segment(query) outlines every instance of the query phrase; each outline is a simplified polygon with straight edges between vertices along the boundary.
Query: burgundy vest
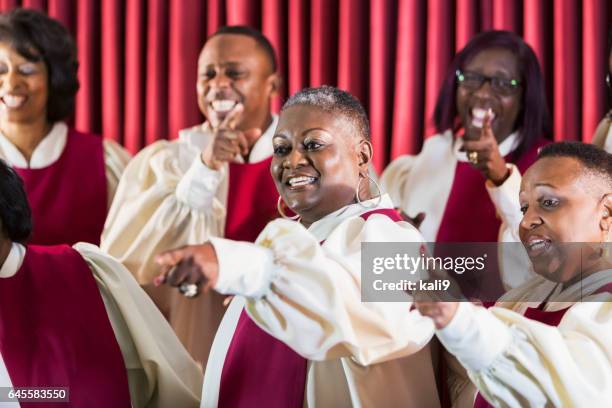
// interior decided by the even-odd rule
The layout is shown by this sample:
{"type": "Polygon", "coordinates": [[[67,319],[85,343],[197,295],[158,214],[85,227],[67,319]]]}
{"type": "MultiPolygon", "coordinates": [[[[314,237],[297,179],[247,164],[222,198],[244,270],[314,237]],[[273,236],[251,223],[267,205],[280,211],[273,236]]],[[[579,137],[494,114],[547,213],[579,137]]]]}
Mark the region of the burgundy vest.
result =
{"type": "MultiPolygon", "coordinates": [[[[527,308],[524,317],[552,326],[558,326],[569,307],[555,311],[546,311],[542,310],[543,304],[538,308],[527,308]]],[[[474,403],[474,408],[493,408],[480,393],[478,393],[474,403]]],[[[612,293],[612,283],[608,283],[594,292],[593,294],[606,293],[612,293]]]]}
{"type": "MultiPolygon", "coordinates": [[[[285,344],[270,335],[258,327],[248,315],[244,309],[241,314],[228,350],[222,371],[219,395],[219,407],[253,407],[284,408],[303,408],[307,370],[307,360],[299,355],[285,344]]],[[[394,221],[402,221],[401,217],[393,209],[377,209],[360,215],[365,221],[371,215],[377,213],[386,215],[394,221]]]]}
{"type": "Polygon", "coordinates": [[[29,243],[39,245],[73,244],[80,241],[89,242],[98,245],[107,213],[107,184],[102,139],[97,136],[69,130],[65,148],[57,161],[49,166],[40,169],[14,168],[22,178],[31,208],[34,227],[33,234],[29,243]]]}
{"type": "Polygon", "coordinates": [[[70,404],[60,403],[43,404],[47,407],[82,407],[87,408],[130,407],[130,398],[125,365],[103,302],[91,270],[78,252],[66,245],[48,247],[28,246],[22,266],[14,277],[0,278],[0,351],[14,387],[68,387],[70,404]]]}
{"type": "MultiPolygon", "coordinates": [[[[436,238],[436,242],[443,243],[482,242],[497,242],[501,221],[486,189],[484,176],[468,162],[458,162],[456,168],[450,193],[436,238]]],[[[489,267],[479,274],[467,272],[455,277],[465,296],[469,298],[478,298],[482,300],[495,300],[504,293],[504,289],[499,272],[497,258],[497,251],[489,253],[486,264],[489,267]]],[[[526,152],[519,157],[510,154],[504,158],[509,163],[514,163],[522,174],[535,162],[539,148],[551,142],[541,138],[526,152]]],[[[482,256],[482,249],[475,249],[474,256],[482,256]]],[[[462,247],[460,256],[469,256],[462,247]]],[[[444,254],[436,251],[435,256],[444,256],[444,254]]]]}
{"type": "Polygon", "coordinates": [[[260,162],[243,164],[235,163],[229,163],[229,182],[227,204],[227,214],[224,237],[228,239],[253,242],[269,221],[278,217],[277,207],[278,193],[273,179],[270,174],[271,157],[260,162]]]}

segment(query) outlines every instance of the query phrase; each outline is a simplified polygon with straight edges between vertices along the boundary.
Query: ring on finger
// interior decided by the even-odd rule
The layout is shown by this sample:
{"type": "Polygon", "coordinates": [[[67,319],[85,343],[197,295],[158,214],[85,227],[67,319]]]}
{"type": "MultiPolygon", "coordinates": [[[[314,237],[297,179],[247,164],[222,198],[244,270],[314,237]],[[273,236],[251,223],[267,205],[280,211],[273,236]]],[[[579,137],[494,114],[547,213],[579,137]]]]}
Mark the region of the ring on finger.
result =
{"type": "Polygon", "coordinates": [[[478,152],[476,151],[472,151],[468,153],[468,161],[474,165],[477,165],[478,163],[478,152]]]}
{"type": "Polygon", "coordinates": [[[199,293],[199,286],[196,284],[184,282],[178,288],[179,292],[183,295],[188,298],[192,298],[196,297],[199,293]]]}

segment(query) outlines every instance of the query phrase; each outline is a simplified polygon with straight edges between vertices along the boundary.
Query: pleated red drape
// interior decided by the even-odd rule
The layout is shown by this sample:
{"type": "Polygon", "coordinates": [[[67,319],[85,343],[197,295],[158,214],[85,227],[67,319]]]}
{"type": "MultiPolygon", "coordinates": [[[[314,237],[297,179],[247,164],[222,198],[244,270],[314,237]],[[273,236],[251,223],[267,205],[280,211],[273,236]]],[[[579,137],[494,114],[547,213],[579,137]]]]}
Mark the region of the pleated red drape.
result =
{"type": "Polygon", "coordinates": [[[270,39],[277,51],[285,86],[280,97],[273,103],[276,111],[287,96],[306,86],[335,85],[350,91],[362,101],[370,115],[376,167],[380,171],[388,161],[402,154],[418,152],[424,137],[433,133],[432,114],[439,88],[453,54],[478,32],[490,29],[506,29],[519,33],[533,46],[543,67],[555,138],[590,141],[594,129],[607,108],[605,86],[607,33],[612,21],[612,5],[606,0],[219,0],[22,0],[0,0],[0,11],[20,6],[43,10],[64,23],[75,36],[79,51],[81,84],[74,123],[78,129],[98,132],[123,144],[134,153],[155,140],[176,137],[178,130],[202,121],[195,99],[196,61],[205,37],[224,24],[246,24],[262,30],[270,39]]]}

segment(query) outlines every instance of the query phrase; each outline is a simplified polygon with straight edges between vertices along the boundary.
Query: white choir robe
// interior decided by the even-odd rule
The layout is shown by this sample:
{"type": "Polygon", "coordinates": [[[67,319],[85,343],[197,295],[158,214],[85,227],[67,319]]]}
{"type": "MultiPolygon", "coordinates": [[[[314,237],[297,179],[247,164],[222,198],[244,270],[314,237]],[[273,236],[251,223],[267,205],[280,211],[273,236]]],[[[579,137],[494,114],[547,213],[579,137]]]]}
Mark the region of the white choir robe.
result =
{"type": "MultiPolygon", "coordinates": [[[[208,122],[182,131],[176,141],[159,141],[145,148],[135,156],[126,168],[107,218],[101,240],[100,248],[120,261],[134,276],[166,316],[179,338],[194,358],[205,366],[214,335],[225,311],[223,304],[224,297],[212,292],[194,299],[187,299],[175,290],[166,286],[154,287],[152,280],[161,273],[154,257],[161,252],[183,246],[203,243],[212,237],[224,237],[228,188],[227,164],[219,171],[210,170],[201,160],[201,153],[214,137],[208,122]]],[[[273,152],[272,139],[279,117],[273,114],[273,122],[254,145],[249,156],[249,163],[255,163],[270,157],[273,152]]]]}
{"type": "MultiPolygon", "coordinates": [[[[126,368],[132,407],[158,407],[162,408],[170,406],[191,407],[198,406],[201,387],[202,375],[196,363],[191,359],[157,309],[126,269],[114,259],[103,253],[96,246],[85,243],[78,243],[73,247],[85,260],[91,269],[102,297],[109,319],[122,354],[126,368]]],[[[27,250],[24,246],[14,243],[6,260],[0,269],[0,279],[14,276],[21,266],[27,250]]],[[[0,387],[11,387],[12,383],[0,354],[0,387]]],[[[0,403],[0,407],[19,407],[17,403],[0,403]]]]}
{"type": "MultiPolygon", "coordinates": [[[[361,242],[424,242],[421,234],[407,222],[395,222],[384,215],[374,214],[365,221],[359,215],[372,210],[377,198],[364,203],[369,209],[356,204],[345,207],[314,223],[307,229],[297,222],[281,219],[270,222],[258,238],[255,244],[212,238],[219,262],[219,277],[214,289],[222,293],[236,295],[228,309],[218,330],[205,372],[202,407],[213,407],[217,405],[224,360],[244,304],[248,314],[260,328],[287,345],[309,361],[304,402],[308,407],[353,406],[439,407],[434,368],[431,361],[433,326],[431,320],[410,309],[410,297],[406,294],[406,302],[361,302],[361,242]]],[[[385,195],[377,208],[394,208],[391,200],[385,195]]]]}
{"type": "Polygon", "coordinates": [[[560,285],[539,276],[503,296],[494,308],[487,309],[468,303],[461,303],[454,317],[447,327],[435,333],[448,351],[455,355],[468,372],[469,376],[482,394],[497,406],[510,407],[608,407],[612,402],[612,293],[593,293],[612,281],[612,269],[593,274],[563,290],[560,285]],[[523,317],[527,307],[536,308],[542,304],[533,299],[548,299],[543,311],[558,311],[569,307],[557,328],[523,317]]]}
{"type": "MultiPolygon", "coordinates": [[[[29,162],[7,137],[0,132],[0,159],[3,159],[9,166],[22,168],[39,169],[47,167],[54,163],[59,159],[63,152],[67,142],[68,128],[66,124],[62,122],[56,122],[48,133],[35,148],[29,162]]],[[[126,166],[130,159],[130,154],[122,147],[112,140],[104,139],[103,143],[105,170],[107,183],[108,199],[107,205],[109,209],[122,174],[126,166]]],[[[74,177],[81,177],[79,174],[74,177]]]]}
{"type": "MultiPolygon", "coordinates": [[[[391,197],[394,203],[408,215],[413,217],[423,211],[426,215],[419,229],[428,242],[435,242],[454,180],[455,169],[458,162],[468,162],[466,152],[460,152],[461,142],[448,131],[441,134],[435,135],[426,139],[421,152],[417,156],[408,155],[397,158],[386,168],[381,177],[381,186],[391,197]]],[[[514,164],[508,164],[511,174],[502,185],[496,186],[489,181],[484,184],[502,222],[498,241],[519,243],[518,227],[522,218],[519,200],[520,187],[522,178],[519,170],[514,164]]],[[[523,251],[516,251],[517,245],[509,246],[504,257],[503,244],[500,248],[500,272],[503,285],[507,289],[515,288],[534,276],[529,260],[523,251]]],[[[509,155],[516,147],[519,134],[513,133],[498,146],[502,156],[509,155]]]]}

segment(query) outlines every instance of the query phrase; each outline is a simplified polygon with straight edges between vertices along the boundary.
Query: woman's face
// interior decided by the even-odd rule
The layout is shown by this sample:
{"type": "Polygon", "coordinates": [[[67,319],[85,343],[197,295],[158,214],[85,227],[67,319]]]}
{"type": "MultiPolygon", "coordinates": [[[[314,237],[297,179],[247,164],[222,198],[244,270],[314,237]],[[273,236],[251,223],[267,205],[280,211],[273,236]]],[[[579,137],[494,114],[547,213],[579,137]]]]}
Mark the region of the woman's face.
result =
{"type": "Polygon", "coordinates": [[[48,94],[48,73],[46,65],[42,60],[37,62],[27,60],[6,42],[0,42],[0,122],[29,123],[46,117],[48,94]]]}
{"type": "MultiPolygon", "coordinates": [[[[492,130],[498,142],[502,141],[516,129],[516,121],[521,110],[522,90],[520,86],[512,93],[508,94],[494,90],[490,81],[484,81],[480,87],[474,89],[458,84],[456,94],[457,110],[465,132],[464,137],[469,140],[475,140],[481,137],[482,119],[488,109],[492,110],[494,117],[491,123],[492,130]]],[[[462,69],[463,74],[476,74],[508,80],[521,80],[517,57],[509,50],[502,48],[491,48],[482,51],[469,60],[462,69]]]]}
{"type": "Polygon", "coordinates": [[[597,256],[599,245],[583,245],[587,243],[599,243],[606,239],[610,219],[605,206],[606,187],[602,181],[586,173],[578,160],[565,157],[548,157],[539,160],[526,172],[523,178],[519,197],[522,211],[524,215],[519,228],[520,238],[532,262],[535,272],[555,282],[572,282],[580,278],[579,274],[588,272],[601,258],[597,256]]]}
{"type": "Polygon", "coordinates": [[[351,121],[341,114],[332,114],[310,106],[298,105],[289,108],[281,113],[277,129],[273,139],[274,154],[271,166],[271,173],[282,199],[293,211],[302,217],[302,222],[307,225],[355,201],[360,172],[365,175],[370,157],[370,144],[355,135],[354,127],[351,121]]]}

